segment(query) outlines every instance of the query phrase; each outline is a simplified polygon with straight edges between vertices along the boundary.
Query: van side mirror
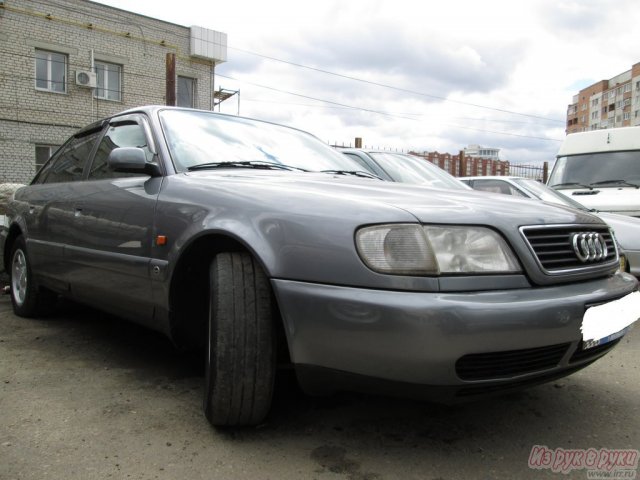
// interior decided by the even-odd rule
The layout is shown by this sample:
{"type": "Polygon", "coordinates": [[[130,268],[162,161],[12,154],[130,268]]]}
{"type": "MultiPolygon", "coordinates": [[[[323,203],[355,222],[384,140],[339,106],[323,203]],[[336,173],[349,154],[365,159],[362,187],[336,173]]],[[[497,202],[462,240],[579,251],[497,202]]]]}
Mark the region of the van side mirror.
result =
{"type": "Polygon", "coordinates": [[[147,162],[145,151],[143,149],[135,147],[120,147],[112,150],[107,159],[107,163],[110,169],[117,172],[133,173],[146,174],[152,176],[160,176],[160,170],[156,162],[147,162]]]}

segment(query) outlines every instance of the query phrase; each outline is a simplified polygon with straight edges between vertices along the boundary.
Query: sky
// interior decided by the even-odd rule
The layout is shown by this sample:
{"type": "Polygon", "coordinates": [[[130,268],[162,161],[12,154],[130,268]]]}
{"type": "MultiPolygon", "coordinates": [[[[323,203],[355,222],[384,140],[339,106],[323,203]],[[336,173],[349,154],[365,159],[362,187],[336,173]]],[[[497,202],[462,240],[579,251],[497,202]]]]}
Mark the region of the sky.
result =
{"type": "MultiPolygon", "coordinates": [[[[564,136],[567,106],[580,89],[626,71],[640,61],[637,28],[640,23],[640,3],[636,0],[478,0],[326,0],[310,2],[303,0],[234,0],[229,2],[144,0],[99,0],[108,5],[187,26],[196,25],[228,34],[228,62],[216,66],[216,87],[240,91],[240,115],[293,126],[310,132],[326,142],[349,145],[359,136],[366,147],[406,151],[456,153],[471,143],[501,149],[500,158],[516,163],[535,164],[553,160],[564,136]]],[[[219,107],[223,113],[237,114],[238,102],[231,98],[219,107]]]]}

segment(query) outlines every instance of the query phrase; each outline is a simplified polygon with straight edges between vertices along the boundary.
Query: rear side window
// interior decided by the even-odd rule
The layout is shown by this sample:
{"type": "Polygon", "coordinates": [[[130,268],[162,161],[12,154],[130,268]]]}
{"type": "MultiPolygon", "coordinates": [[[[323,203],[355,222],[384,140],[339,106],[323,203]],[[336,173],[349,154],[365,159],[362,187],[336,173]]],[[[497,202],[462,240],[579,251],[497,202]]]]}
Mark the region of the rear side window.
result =
{"type": "Polygon", "coordinates": [[[508,183],[500,180],[475,180],[473,184],[473,189],[488,192],[505,194],[510,195],[521,197],[526,197],[522,192],[508,183]]]}
{"type": "Polygon", "coordinates": [[[74,137],[67,142],[45,165],[33,183],[54,183],[69,182],[81,180],[84,167],[88,160],[101,131],[95,131],[78,137],[74,137]]]}

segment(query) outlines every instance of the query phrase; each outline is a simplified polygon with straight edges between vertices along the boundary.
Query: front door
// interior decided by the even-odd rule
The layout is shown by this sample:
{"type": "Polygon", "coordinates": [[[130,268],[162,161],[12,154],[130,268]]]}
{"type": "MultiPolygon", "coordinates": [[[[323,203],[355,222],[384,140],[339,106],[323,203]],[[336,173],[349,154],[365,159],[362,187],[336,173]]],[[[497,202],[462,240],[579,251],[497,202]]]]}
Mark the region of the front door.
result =
{"type": "Polygon", "coordinates": [[[116,147],[138,147],[145,150],[148,160],[152,162],[154,155],[144,125],[145,119],[140,114],[119,118],[111,123],[101,140],[82,186],[82,195],[75,196],[73,231],[73,239],[65,249],[65,259],[73,265],[69,279],[73,296],[84,302],[147,324],[153,316],[153,305],[151,293],[150,258],[153,236],[155,207],[163,177],[152,177],[148,175],[115,172],[107,166],[107,156],[116,147]]]}

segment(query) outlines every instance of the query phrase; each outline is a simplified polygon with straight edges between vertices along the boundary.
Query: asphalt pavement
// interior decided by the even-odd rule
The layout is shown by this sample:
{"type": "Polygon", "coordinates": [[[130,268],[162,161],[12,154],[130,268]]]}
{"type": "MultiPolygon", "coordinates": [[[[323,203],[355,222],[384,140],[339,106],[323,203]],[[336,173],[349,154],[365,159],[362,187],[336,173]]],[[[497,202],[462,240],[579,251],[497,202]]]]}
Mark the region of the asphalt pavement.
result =
{"type": "Polygon", "coordinates": [[[288,377],[278,384],[273,412],[264,424],[256,428],[216,429],[209,426],[202,413],[203,364],[198,357],[179,354],[164,337],[124,321],[81,307],[68,305],[52,318],[33,320],[14,317],[8,295],[0,296],[0,479],[234,479],[403,480],[587,478],[587,469],[574,467],[565,474],[554,472],[550,466],[534,469],[528,465],[533,446],[544,446],[553,452],[586,449],[640,449],[640,328],[631,331],[611,353],[586,369],[564,379],[488,401],[447,407],[419,402],[343,393],[329,398],[306,398],[288,377]]]}

